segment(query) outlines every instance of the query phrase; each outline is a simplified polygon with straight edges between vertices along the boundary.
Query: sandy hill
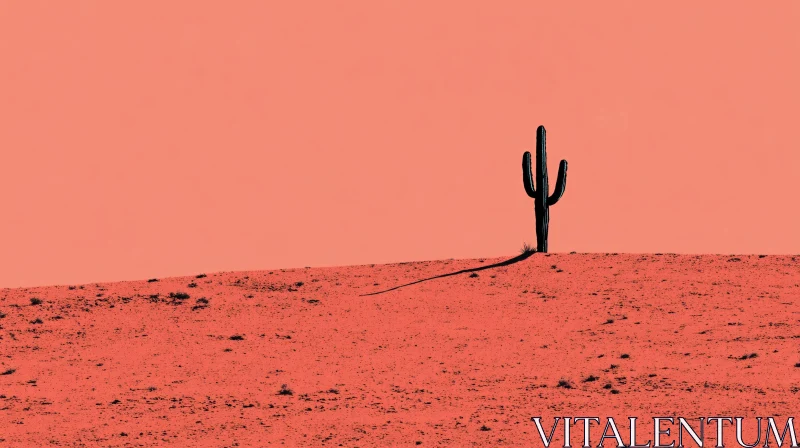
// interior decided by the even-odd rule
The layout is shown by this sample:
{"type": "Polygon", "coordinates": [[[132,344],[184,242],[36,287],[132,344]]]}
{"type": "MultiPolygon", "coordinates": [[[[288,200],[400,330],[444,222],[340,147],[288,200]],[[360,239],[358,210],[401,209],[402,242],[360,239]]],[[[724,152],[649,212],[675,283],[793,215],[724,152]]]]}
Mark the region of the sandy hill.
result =
{"type": "MultiPolygon", "coordinates": [[[[0,290],[0,446],[262,446],[282,443],[286,446],[541,446],[531,416],[612,416],[624,421],[629,416],[791,415],[800,399],[800,270],[793,256],[634,254],[572,254],[538,254],[509,265],[434,279],[375,295],[362,295],[428,277],[501,262],[503,258],[223,273],[125,282],[0,290]]],[[[573,445],[582,444],[577,428],[573,445]]]]}

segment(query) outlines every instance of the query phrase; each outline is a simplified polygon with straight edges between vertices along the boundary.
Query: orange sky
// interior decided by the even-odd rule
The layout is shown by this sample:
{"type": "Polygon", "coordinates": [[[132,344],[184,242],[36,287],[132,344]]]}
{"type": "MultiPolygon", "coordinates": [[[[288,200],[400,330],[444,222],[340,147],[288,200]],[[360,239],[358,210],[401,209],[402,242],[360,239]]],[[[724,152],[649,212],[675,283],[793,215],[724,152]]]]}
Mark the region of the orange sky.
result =
{"type": "Polygon", "coordinates": [[[534,147],[536,126],[546,125],[552,186],[560,158],[570,161],[565,197],[551,209],[550,252],[799,253],[800,210],[797,203],[800,156],[797,107],[800,102],[800,2],[704,1],[641,2],[465,1],[139,1],[135,2],[0,0],[0,287],[111,281],[229,270],[378,263],[432,259],[515,255],[524,240],[535,244],[533,201],[523,192],[521,154],[534,147]]]}

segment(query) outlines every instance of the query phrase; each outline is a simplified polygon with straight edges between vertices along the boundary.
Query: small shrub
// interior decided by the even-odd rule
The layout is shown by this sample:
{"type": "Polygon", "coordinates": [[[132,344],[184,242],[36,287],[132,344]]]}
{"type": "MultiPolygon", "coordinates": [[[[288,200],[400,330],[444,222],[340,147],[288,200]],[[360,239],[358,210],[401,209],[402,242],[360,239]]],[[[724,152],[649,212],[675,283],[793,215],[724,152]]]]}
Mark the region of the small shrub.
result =
{"type": "Polygon", "coordinates": [[[600,378],[593,375],[591,375],[582,381],[585,382],[591,382],[595,381],[599,379],[600,378]]]}
{"type": "Polygon", "coordinates": [[[572,386],[569,382],[569,381],[563,379],[558,381],[557,387],[562,388],[571,389],[572,387],[572,386]]]}
{"type": "Polygon", "coordinates": [[[243,340],[244,338],[243,336],[239,335],[234,335],[229,337],[230,340],[243,340]]]}
{"type": "Polygon", "coordinates": [[[1,375],[8,375],[12,374],[17,370],[15,369],[9,369],[1,373],[0,374],[1,375]]]}
{"type": "Polygon", "coordinates": [[[290,396],[293,395],[293,391],[291,389],[290,390],[286,384],[282,384],[281,388],[278,393],[278,395],[286,395],[290,396]]]}
{"type": "Polygon", "coordinates": [[[623,354],[619,357],[622,359],[626,359],[630,358],[630,355],[628,354],[623,354]]]}
{"type": "Polygon", "coordinates": [[[468,276],[471,278],[476,278],[480,276],[478,274],[473,272],[468,276]]]}
{"type": "Polygon", "coordinates": [[[195,277],[198,279],[205,278],[208,276],[205,274],[200,274],[195,277]]]}
{"type": "Polygon", "coordinates": [[[484,425],[483,425],[480,427],[480,431],[489,431],[492,429],[488,427],[484,425]]]}
{"type": "Polygon", "coordinates": [[[190,295],[186,293],[182,292],[170,292],[169,297],[174,299],[183,300],[190,298],[190,295]]]}
{"type": "Polygon", "coordinates": [[[148,283],[157,282],[160,280],[156,278],[152,278],[147,280],[148,283]]]}
{"type": "Polygon", "coordinates": [[[32,298],[30,298],[30,304],[33,305],[40,305],[42,302],[42,300],[38,298],[34,297],[32,298]]]}

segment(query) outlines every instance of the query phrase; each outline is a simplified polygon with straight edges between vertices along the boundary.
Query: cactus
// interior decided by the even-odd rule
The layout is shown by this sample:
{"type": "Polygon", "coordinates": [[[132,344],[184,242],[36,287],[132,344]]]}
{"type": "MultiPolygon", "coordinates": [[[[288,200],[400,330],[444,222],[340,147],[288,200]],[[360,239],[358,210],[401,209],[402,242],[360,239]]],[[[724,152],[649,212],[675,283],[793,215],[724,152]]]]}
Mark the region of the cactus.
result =
{"type": "Polygon", "coordinates": [[[527,150],[523,156],[523,181],[526,193],[534,200],[536,222],[537,252],[547,252],[548,248],[549,207],[557,203],[563,195],[566,186],[567,160],[561,160],[555,188],[553,194],[549,196],[548,176],[546,160],[546,132],[544,126],[539,126],[537,130],[536,165],[536,183],[534,188],[534,181],[531,170],[531,154],[527,150]]]}

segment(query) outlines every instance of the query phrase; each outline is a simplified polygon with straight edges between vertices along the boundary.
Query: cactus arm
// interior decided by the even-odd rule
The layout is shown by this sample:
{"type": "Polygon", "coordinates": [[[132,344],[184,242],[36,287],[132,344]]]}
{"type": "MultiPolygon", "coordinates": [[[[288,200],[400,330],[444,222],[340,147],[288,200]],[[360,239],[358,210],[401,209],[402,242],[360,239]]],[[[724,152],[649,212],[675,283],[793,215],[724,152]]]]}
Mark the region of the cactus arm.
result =
{"type": "Polygon", "coordinates": [[[553,194],[547,199],[547,205],[551,206],[557,203],[558,201],[563,195],[566,186],[567,164],[567,160],[561,160],[559,167],[556,184],[555,185],[553,194]]]}
{"type": "Polygon", "coordinates": [[[522,169],[523,167],[523,181],[525,190],[529,197],[534,198],[536,193],[532,176],[531,169],[531,153],[526,151],[523,156],[522,169]]]}

